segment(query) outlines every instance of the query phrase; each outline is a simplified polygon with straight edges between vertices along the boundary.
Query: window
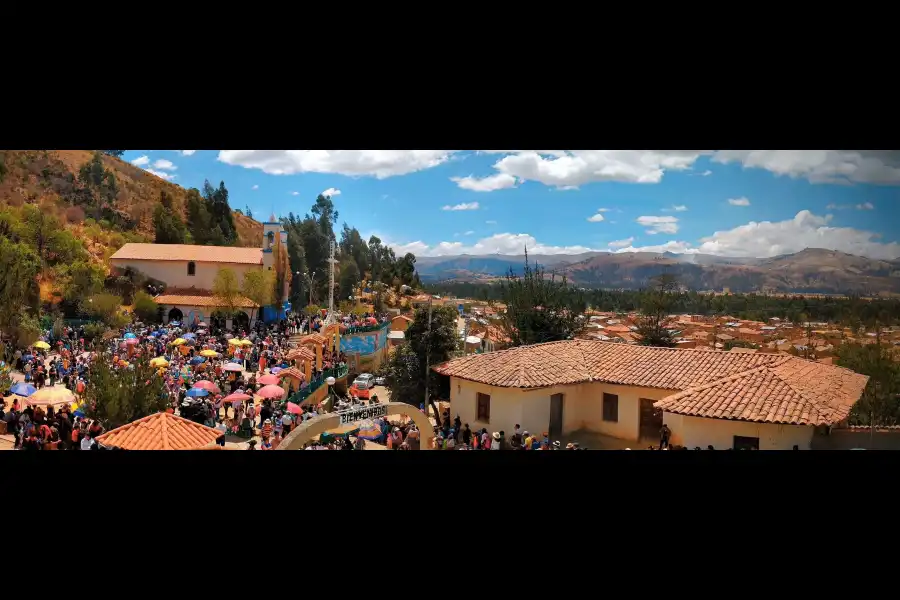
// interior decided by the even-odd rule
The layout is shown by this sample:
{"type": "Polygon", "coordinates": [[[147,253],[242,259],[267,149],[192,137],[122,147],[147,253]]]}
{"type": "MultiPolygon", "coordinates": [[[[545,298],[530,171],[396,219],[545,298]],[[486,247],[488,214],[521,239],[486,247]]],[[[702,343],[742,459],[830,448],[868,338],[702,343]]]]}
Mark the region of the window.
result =
{"type": "Polygon", "coordinates": [[[757,437],[734,436],[733,441],[733,446],[734,450],[759,450],[759,438],[757,437]]]}
{"type": "Polygon", "coordinates": [[[476,393],[477,411],[477,416],[476,420],[485,423],[489,423],[490,419],[490,395],[481,393],[476,393]]]}
{"type": "Polygon", "coordinates": [[[618,422],[618,412],[619,400],[617,395],[603,393],[602,416],[603,421],[612,422],[618,422]]]}
{"type": "Polygon", "coordinates": [[[187,268],[187,272],[188,276],[195,276],[196,271],[196,267],[195,262],[188,262],[187,268]]]}

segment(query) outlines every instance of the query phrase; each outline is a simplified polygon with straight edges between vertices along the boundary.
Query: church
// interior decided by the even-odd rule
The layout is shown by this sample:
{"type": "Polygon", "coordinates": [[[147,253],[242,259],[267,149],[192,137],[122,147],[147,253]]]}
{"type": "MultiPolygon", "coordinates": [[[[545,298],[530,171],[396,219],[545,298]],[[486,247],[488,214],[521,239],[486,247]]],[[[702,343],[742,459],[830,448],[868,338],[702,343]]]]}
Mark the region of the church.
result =
{"type": "Polygon", "coordinates": [[[273,213],[263,225],[262,247],[256,248],[169,244],[127,243],[110,257],[110,264],[113,269],[121,271],[131,270],[166,285],[166,291],[154,298],[163,310],[163,319],[166,323],[175,321],[187,323],[204,322],[211,324],[215,321],[219,326],[244,328],[251,327],[257,318],[274,319],[281,317],[287,307],[288,285],[286,280],[279,301],[274,307],[260,307],[245,297],[237,299],[238,312],[232,316],[222,315],[219,310],[221,306],[211,291],[219,269],[230,268],[237,276],[238,286],[242,286],[245,274],[256,269],[275,270],[275,244],[281,244],[280,251],[287,255],[287,234],[273,213]]]}

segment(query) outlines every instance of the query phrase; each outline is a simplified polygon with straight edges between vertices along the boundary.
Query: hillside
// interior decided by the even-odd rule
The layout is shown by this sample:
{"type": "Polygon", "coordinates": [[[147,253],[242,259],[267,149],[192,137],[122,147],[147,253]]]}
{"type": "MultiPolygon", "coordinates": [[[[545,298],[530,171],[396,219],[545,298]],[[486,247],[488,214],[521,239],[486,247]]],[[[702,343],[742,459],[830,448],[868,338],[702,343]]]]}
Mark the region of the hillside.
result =
{"type": "MultiPolygon", "coordinates": [[[[152,216],[163,192],[172,199],[172,209],[184,219],[185,215],[187,190],[112,156],[102,155],[103,167],[115,176],[115,193],[101,206],[91,200],[79,184],[79,170],[92,159],[93,151],[83,150],[0,151],[0,206],[19,207],[28,204],[40,206],[42,210],[55,216],[85,244],[92,257],[105,267],[106,258],[126,242],[152,242],[154,235],[152,216]]],[[[259,246],[262,238],[262,224],[237,213],[233,214],[238,236],[238,246],[259,246]]]]}
{"type": "MultiPolygon", "coordinates": [[[[727,288],[734,292],[786,292],[831,294],[854,293],[870,295],[900,292],[900,261],[881,261],[824,249],[807,249],[797,253],[769,258],[734,258],[705,255],[680,255],[669,253],[590,253],[586,255],[529,256],[533,261],[544,266],[546,270],[566,274],[573,283],[584,287],[636,289],[647,286],[654,277],[664,272],[674,274],[683,286],[696,290],[720,290],[727,288]]],[[[488,281],[504,275],[511,266],[519,272],[525,257],[511,256],[444,256],[418,259],[417,267],[423,280],[488,281]]]]}

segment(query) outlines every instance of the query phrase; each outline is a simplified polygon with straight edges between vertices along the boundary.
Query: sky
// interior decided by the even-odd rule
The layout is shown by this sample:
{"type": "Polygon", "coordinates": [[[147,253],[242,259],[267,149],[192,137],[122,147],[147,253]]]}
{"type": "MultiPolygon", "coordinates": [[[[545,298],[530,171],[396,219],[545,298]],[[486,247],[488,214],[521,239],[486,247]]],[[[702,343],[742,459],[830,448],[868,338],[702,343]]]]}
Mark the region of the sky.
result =
{"type": "Polygon", "coordinates": [[[419,256],[474,254],[522,254],[571,254],[590,251],[699,253],[739,257],[765,257],[796,252],[808,248],[825,248],[878,259],[900,258],[900,153],[893,151],[814,150],[653,150],[128,150],[123,158],[158,176],[185,187],[202,187],[205,178],[215,185],[224,180],[233,209],[250,209],[257,220],[289,214],[304,215],[321,192],[332,197],[341,221],[357,228],[365,238],[376,235],[400,253],[410,251],[419,256]]]}

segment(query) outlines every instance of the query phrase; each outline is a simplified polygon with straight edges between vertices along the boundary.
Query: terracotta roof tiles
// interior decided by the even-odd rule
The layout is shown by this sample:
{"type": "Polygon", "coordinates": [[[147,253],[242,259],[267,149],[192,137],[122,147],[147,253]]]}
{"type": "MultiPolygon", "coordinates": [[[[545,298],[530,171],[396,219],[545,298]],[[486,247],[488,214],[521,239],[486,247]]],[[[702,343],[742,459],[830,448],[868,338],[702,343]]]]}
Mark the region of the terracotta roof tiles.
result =
{"type": "Polygon", "coordinates": [[[166,412],[161,412],[143,418],[110,431],[97,437],[97,442],[108,447],[116,447],[126,450],[191,450],[200,449],[213,443],[223,434],[219,431],[166,412]]]}
{"type": "Polygon", "coordinates": [[[305,374],[295,367],[284,369],[278,372],[277,377],[280,378],[288,377],[289,376],[300,380],[305,379],[305,374]]]}
{"type": "Polygon", "coordinates": [[[290,350],[285,357],[289,360],[315,360],[316,356],[314,352],[308,348],[303,346],[290,350]]]}
{"type": "Polygon", "coordinates": [[[168,261],[184,261],[241,264],[262,265],[262,248],[206,246],[182,244],[127,243],[110,257],[110,260],[145,260],[168,261]]]}
{"type": "Polygon", "coordinates": [[[300,339],[300,344],[307,344],[309,343],[322,344],[327,342],[327,338],[322,335],[318,333],[313,333],[308,335],[307,335],[300,339]]]}
{"type": "MultiPolygon", "coordinates": [[[[187,306],[220,307],[224,306],[223,302],[213,295],[169,294],[163,294],[154,298],[157,304],[161,305],[174,306],[176,305],[187,306]]],[[[235,298],[234,306],[241,308],[255,308],[259,307],[249,299],[242,297],[235,298]]]]}

